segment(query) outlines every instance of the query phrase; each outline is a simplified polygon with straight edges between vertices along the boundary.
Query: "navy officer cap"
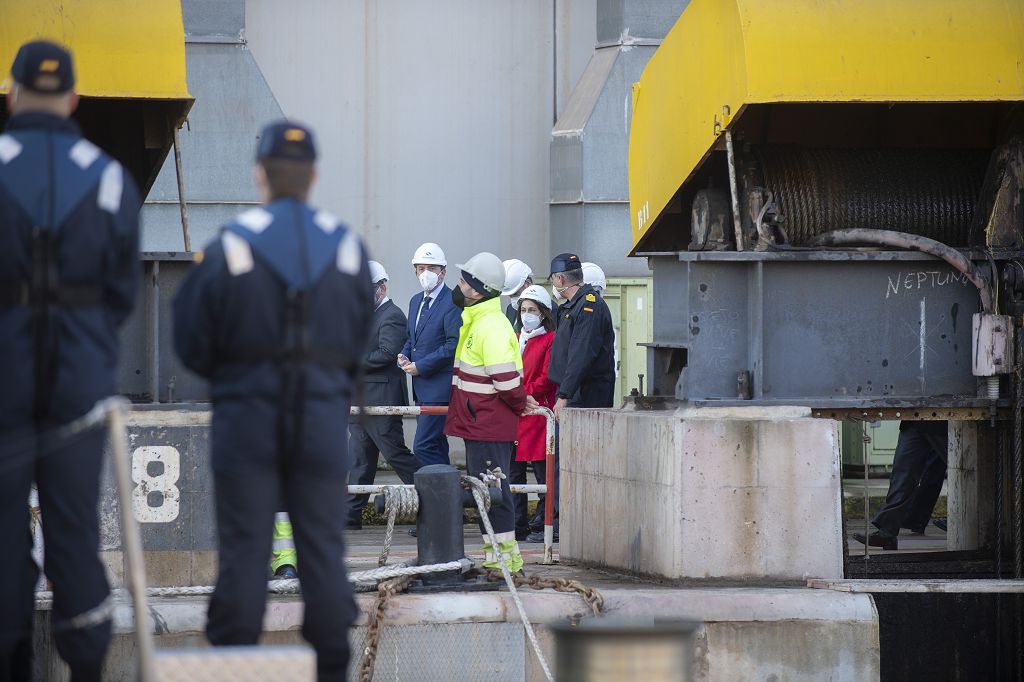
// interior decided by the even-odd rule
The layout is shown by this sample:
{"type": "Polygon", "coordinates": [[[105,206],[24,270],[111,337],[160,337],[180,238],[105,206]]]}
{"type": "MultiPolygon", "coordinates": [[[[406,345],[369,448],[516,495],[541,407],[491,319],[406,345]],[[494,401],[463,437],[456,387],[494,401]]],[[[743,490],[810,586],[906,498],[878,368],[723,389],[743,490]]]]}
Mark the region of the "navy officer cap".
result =
{"type": "Polygon", "coordinates": [[[11,67],[11,76],[16,83],[30,91],[46,94],[59,94],[68,92],[75,86],[75,80],[72,56],[67,49],[51,41],[39,40],[26,43],[21,46],[11,67]]]}
{"type": "Polygon", "coordinates": [[[256,155],[258,161],[271,158],[298,161],[314,161],[317,155],[312,132],[308,127],[288,120],[280,120],[269,124],[262,129],[256,155]]]}
{"type": "Polygon", "coordinates": [[[562,273],[577,270],[581,270],[582,266],[579,258],[576,254],[568,253],[563,253],[558,255],[551,261],[550,274],[562,273]]]}

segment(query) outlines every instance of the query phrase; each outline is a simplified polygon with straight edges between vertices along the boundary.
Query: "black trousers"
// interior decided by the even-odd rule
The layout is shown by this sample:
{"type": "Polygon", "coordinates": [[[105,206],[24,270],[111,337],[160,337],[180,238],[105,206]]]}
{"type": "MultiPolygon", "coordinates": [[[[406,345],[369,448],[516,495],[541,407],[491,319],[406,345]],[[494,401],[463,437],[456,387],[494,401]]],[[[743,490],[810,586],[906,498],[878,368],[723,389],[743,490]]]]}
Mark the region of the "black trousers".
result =
{"type": "Polygon", "coordinates": [[[948,436],[946,431],[935,429],[917,422],[905,422],[899,434],[888,493],[885,502],[872,519],[873,525],[896,536],[901,527],[919,529],[926,526],[940,491],[948,457],[948,436]]]}
{"type": "MultiPolygon", "coordinates": [[[[467,474],[477,476],[482,472],[499,467],[505,473],[510,472],[514,445],[512,441],[498,442],[465,440],[467,474]]],[[[507,478],[501,480],[502,499],[500,503],[492,504],[488,514],[495,534],[514,532],[514,503],[507,478]]],[[[483,522],[479,521],[480,532],[486,537],[483,522]]]]}
{"type": "MultiPolygon", "coordinates": [[[[53,585],[54,603],[51,617],[57,651],[71,669],[73,681],[99,680],[111,633],[110,619],[85,628],[73,627],[71,620],[96,608],[109,596],[109,585],[99,555],[99,530],[97,509],[105,432],[101,427],[57,442],[37,437],[35,427],[27,426],[19,431],[5,433],[0,448],[0,528],[4,528],[6,577],[0,584],[0,680],[30,680],[35,586],[40,572],[31,555],[32,542],[28,501],[33,478],[38,489],[45,550],[44,571],[53,585]]],[[[39,428],[43,433],[59,425],[55,423],[39,428]]]]}
{"type": "Polygon", "coordinates": [[[213,411],[212,450],[219,546],[219,574],[208,612],[207,637],[213,645],[256,645],[261,632],[267,594],[266,568],[271,554],[273,520],[278,509],[286,510],[290,516],[301,574],[301,591],[305,606],[302,634],[316,650],[319,681],[345,681],[349,657],[348,630],[357,615],[352,589],[345,572],[343,528],[348,501],[344,491],[348,465],[346,450],[347,406],[339,401],[305,401],[300,439],[290,430],[282,440],[278,438],[276,404],[256,398],[215,402],[213,411]],[[297,440],[302,445],[294,449],[286,445],[297,440]]]}
{"type": "MultiPolygon", "coordinates": [[[[413,454],[405,444],[402,416],[376,416],[366,418],[362,422],[355,420],[349,425],[349,446],[352,457],[352,467],[349,473],[349,483],[355,485],[370,485],[374,482],[380,455],[382,455],[404,484],[413,484],[413,475],[419,466],[413,454]]],[[[349,518],[360,519],[370,495],[355,495],[350,498],[349,518]]]]}
{"type": "MultiPolygon", "coordinates": [[[[545,460],[519,461],[512,460],[509,478],[509,484],[527,484],[527,471],[532,469],[536,483],[544,485],[546,478],[545,460]]],[[[515,514],[515,529],[517,533],[529,532],[532,524],[528,511],[528,494],[514,494],[515,514]]],[[[543,513],[545,501],[545,496],[541,494],[534,518],[539,518],[543,523],[543,513]]]]}
{"type": "Polygon", "coordinates": [[[923,532],[929,523],[936,503],[941,493],[941,489],[946,475],[947,464],[945,460],[937,456],[933,456],[926,465],[910,503],[908,512],[900,526],[918,532],[923,532]]]}

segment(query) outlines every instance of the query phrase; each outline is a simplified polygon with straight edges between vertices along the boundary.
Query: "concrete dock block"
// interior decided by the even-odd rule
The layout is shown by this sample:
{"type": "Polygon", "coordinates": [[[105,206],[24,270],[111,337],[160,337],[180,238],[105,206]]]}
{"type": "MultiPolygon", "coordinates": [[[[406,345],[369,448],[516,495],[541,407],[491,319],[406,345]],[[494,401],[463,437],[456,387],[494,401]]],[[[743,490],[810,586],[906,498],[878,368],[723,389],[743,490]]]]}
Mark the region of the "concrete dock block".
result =
{"type": "MultiPolygon", "coordinates": [[[[624,622],[663,619],[701,622],[693,680],[701,681],[750,679],[763,680],[878,680],[879,670],[878,622],[871,595],[799,588],[650,587],[602,586],[605,616],[624,622]]],[[[508,592],[448,593],[436,594],[400,594],[391,600],[380,642],[374,679],[427,680],[538,680],[543,678],[508,592]]],[[[203,635],[207,606],[206,597],[164,597],[151,600],[151,607],[162,625],[155,639],[158,650],[207,646],[203,635]]],[[[551,591],[523,590],[520,595],[550,665],[556,664],[555,642],[545,625],[577,622],[592,615],[579,596],[551,591]]],[[[301,644],[302,603],[298,595],[280,595],[269,598],[261,644],[277,645],[301,644]]],[[[115,611],[115,634],[105,667],[104,679],[128,682],[135,679],[135,648],[129,604],[121,603],[115,611]]],[[[44,682],[67,682],[67,671],[56,655],[49,629],[49,610],[37,614],[36,678],[44,682]]],[[[372,607],[376,594],[357,595],[361,617],[349,634],[353,658],[349,679],[357,679],[356,668],[366,638],[365,613],[372,607]]]]}
{"type": "Polygon", "coordinates": [[[810,418],[804,408],[715,408],[704,411],[689,408],[677,411],[567,410],[561,425],[560,457],[562,469],[561,556],[566,559],[670,578],[724,578],[800,580],[810,576],[842,576],[842,551],[840,473],[838,426],[833,421],[810,418]],[[601,532],[601,542],[590,536],[601,532]]]}

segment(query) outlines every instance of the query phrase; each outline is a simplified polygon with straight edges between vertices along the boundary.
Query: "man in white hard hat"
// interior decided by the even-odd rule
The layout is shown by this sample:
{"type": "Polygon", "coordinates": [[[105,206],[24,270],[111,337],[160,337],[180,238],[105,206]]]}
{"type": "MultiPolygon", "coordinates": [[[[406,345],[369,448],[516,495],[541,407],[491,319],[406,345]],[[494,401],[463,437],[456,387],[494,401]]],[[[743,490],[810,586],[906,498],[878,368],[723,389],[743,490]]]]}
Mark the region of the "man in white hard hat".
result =
{"type": "MultiPolygon", "coordinates": [[[[443,251],[436,243],[423,243],[414,253],[412,264],[422,290],[411,298],[409,306],[406,343],[398,357],[398,365],[412,377],[413,398],[416,404],[422,406],[448,406],[452,380],[453,362],[462,322],[461,310],[452,303],[452,291],[444,282],[447,262],[443,251]]],[[[413,451],[419,466],[450,462],[448,442],[444,432],[445,416],[421,415],[417,419],[417,427],[413,451]]]]}
{"type": "Polygon", "coordinates": [[[517,333],[522,329],[518,321],[518,308],[517,303],[522,291],[534,284],[532,271],[527,264],[517,258],[503,261],[506,272],[504,285],[501,294],[510,298],[509,304],[505,310],[505,314],[517,333]]]}
{"type": "MultiPolygon", "coordinates": [[[[363,404],[367,406],[403,406],[408,404],[406,375],[397,365],[397,356],[407,337],[407,317],[388,296],[388,274],[379,262],[370,260],[369,267],[374,299],[374,309],[367,352],[363,359],[363,404]]],[[[355,485],[370,485],[374,483],[379,456],[383,455],[404,484],[412,484],[414,473],[418,467],[417,461],[405,443],[401,415],[357,417],[351,422],[349,428],[350,444],[353,460],[348,483],[355,485]]],[[[363,509],[370,495],[355,495],[352,499],[346,528],[352,530],[360,529],[363,509]]]]}
{"type": "MultiPolygon", "coordinates": [[[[450,403],[444,433],[465,439],[467,474],[476,476],[499,467],[506,475],[510,470],[520,414],[537,402],[528,398],[521,381],[522,361],[517,337],[502,312],[499,298],[505,283],[505,268],[496,255],[486,252],[475,255],[461,266],[462,278],[452,293],[453,304],[462,309],[462,326],[457,347],[450,403]]],[[[522,570],[523,562],[515,536],[514,505],[507,479],[503,478],[501,502],[492,504],[488,513],[495,535],[496,547],[484,536],[485,568],[499,568],[502,561],[511,573],[522,570]]]]}

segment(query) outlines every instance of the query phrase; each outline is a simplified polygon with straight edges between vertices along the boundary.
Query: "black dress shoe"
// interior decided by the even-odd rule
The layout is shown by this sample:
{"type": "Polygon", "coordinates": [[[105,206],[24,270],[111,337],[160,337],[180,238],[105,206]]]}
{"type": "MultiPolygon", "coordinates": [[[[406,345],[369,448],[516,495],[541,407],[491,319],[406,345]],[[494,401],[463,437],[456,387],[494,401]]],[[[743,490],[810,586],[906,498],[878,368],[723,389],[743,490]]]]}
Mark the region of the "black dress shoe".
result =
{"type": "MultiPolygon", "coordinates": [[[[536,543],[543,543],[545,539],[543,530],[537,532],[533,532],[528,535],[525,542],[536,543]]],[[[557,543],[559,541],[559,537],[556,531],[553,536],[553,542],[557,543]]]]}
{"type": "Polygon", "coordinates": [[[945,532],[947,531],[947,518],[941,518],[933,520],[933,524],[938,528],[945,532]]]}
{"type": "Polygon", "coordinates": [[[865,538],[864,534],[856,533],[852,536],[857,542],[871,546],[879,547],[885,550],[898,550],[898,538],[888,533],[883,533],[883,531],[875,531],[865,538]]]}
{"type": "Polygon", "coordinates": [[[418,537],[417,534],[417,528],[413,527],[415,528],[412,528],[407,531],[408,535],[412,536],[413,537],[418,537]]]}

